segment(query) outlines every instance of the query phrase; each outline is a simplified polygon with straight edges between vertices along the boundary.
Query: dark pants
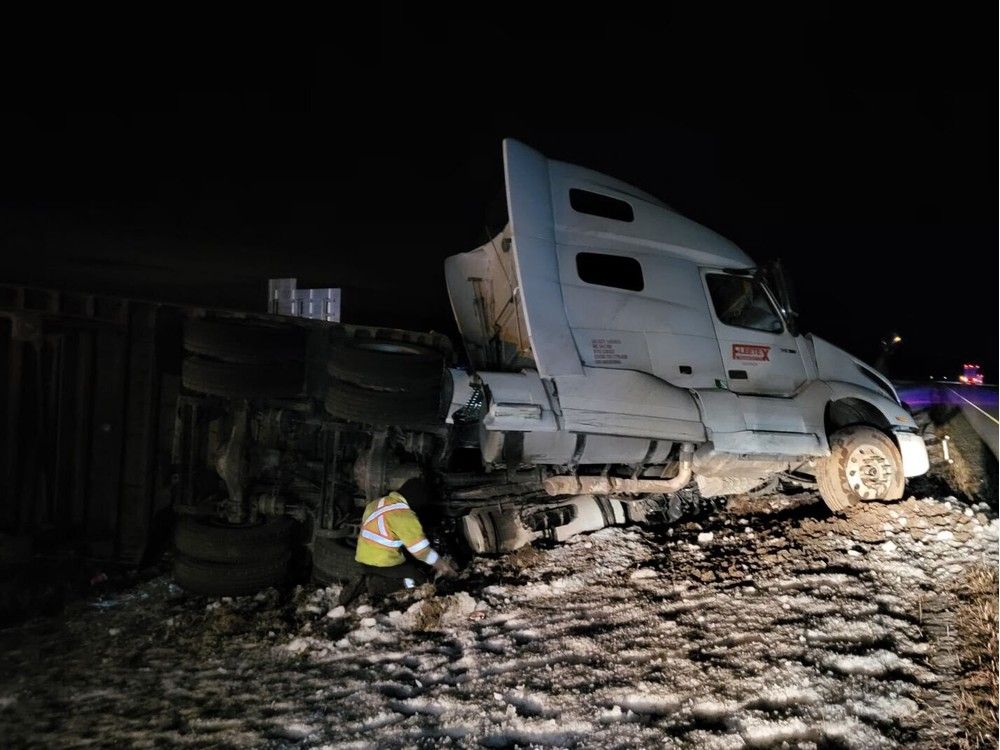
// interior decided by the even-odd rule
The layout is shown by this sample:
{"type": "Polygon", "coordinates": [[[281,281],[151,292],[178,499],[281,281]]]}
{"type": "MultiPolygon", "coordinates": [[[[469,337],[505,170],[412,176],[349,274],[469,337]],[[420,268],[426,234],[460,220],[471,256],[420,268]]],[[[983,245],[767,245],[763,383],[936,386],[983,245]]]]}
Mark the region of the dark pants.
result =
{"type": "Polygon", "coordinates": [[[384,596],[405,587],[405,579],[412,579],[417,586],[425,583],[430,577],[430,566],[411,560],[407,560],[398,565],[387,567],[370,566],[362,563],[355,563],[355,577],[342,589],[338,604],[346,606],[364,591],[374,596],[384,596]]]}
{"type": "Polygon", "coordinates": [[[412,579],[416,585],[420,585],[428,580],[428,565],[411,560],[407,560],[398,565],[387,567],[372,566],[358,563],[359,574],[365,577],[368,593],[375,595],[384,595],[405,587],[404,579],[412,579]]]}

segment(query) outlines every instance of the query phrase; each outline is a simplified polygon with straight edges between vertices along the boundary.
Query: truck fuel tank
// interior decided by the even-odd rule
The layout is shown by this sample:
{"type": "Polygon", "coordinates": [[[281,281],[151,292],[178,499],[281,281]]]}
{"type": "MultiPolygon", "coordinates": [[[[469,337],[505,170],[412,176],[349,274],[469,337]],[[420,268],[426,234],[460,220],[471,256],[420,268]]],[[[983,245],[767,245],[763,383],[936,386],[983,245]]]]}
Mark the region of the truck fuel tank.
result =
{"type": "Polygon", "coordinates": [[[464,539],[476,554],[491,554],[514,551],[538,539],[549,539],[560,543],[579,533],[598,530],[607,526],[624,524],[627,519],[624,504],[617,500],[584,495],[564,499],[561,503],[539,507],[497,506],[475,510],[460,519],[464,539]]]}

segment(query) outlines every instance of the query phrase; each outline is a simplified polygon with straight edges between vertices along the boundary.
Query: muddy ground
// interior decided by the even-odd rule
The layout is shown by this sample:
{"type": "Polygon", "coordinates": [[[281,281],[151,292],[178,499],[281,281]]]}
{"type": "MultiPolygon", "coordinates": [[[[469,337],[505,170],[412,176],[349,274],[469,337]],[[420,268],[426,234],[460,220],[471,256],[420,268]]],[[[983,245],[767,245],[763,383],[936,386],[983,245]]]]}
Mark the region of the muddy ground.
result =
{"type": "Polygon", "coordinates": [[[934,442],[935,472],[912,485],[912,496],[897,504],[869,503],[845,518],[832,516],[813,491],[732,499],[724,508],[697,513],[671,525],[606,529],[553,548],[527,549],[501,558],[476,560],[461,579],[376,601],[337,607],[338,588],[305,587],[232,601],[188,596],[161,575],[120,592],[75,603],[57,617],[43,617],[0,632],[0,736],[5,747],[513,747],[947,747],[976,742],[963,734],[962,602],[958,584],[972,571],[997,569],[996,506],[948,489],[949,473],[934,442]]]}

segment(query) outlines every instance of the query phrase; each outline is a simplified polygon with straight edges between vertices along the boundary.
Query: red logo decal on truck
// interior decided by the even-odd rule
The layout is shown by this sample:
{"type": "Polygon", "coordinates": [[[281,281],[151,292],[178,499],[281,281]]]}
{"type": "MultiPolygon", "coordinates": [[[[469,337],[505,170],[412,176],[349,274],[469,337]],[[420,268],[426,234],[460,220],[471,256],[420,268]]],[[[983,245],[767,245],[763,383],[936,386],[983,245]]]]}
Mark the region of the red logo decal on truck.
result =
{"type": "Polygon", "coordinates": [[[737,360],[763,362],[769,361],[769,355],[770,347],[761,345],[732,344],[732,359],[737,360]]]}

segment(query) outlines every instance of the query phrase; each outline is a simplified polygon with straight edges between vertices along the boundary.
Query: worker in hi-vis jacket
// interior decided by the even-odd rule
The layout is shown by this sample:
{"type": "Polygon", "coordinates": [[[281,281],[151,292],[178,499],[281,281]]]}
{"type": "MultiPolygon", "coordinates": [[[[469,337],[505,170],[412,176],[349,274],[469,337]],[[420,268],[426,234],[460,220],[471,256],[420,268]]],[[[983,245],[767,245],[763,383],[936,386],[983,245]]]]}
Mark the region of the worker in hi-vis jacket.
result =
{"type": "Polygon", "coordinates": [[[428,493],[423,479],[415,478],[406,481],[398,490],[368,503],[364,510],[355,558],[361,568],[359,572],[371,593],[386,593],[402,587],[411,588],[428,578],[425,565],[429,566],[437,573],[448,577],[457,575],[456,569],[432,547],[413,508],[424,506],[428,493]],[[404,550],[414,558],[408,560],[404,550]]]}

